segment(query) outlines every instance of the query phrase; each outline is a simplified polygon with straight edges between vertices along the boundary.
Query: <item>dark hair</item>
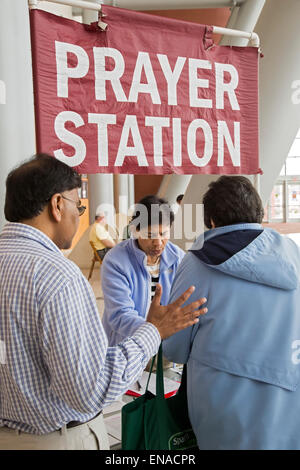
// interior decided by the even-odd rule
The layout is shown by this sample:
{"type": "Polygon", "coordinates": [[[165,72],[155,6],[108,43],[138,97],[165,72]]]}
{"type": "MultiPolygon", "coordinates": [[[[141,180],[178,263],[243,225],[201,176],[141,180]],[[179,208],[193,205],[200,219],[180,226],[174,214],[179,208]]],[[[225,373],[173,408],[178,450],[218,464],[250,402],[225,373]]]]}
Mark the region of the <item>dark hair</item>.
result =
{"type": "Polygon", "coordinates": [[[177,196],[176,201],[179,205],[182,200],[184,196],[184,194],[181,194],[177,196]]]}
{"type": "Polygon", "coordinates": [[[54,194],[81,187],[81,178],[79,174],[69,166],[50,155],[41,153],[22,163],[21,165],[10,172],[6,180],[6,195],[4,211],[6,219],[11,222],[18,222],[22,220],[29,219],[39,215],[54,194]]]}
{"type": "Polygon", "coordinates": [[[135,227],[138,231],[143,228],[153,225],[159,225],[161,224],[171,226],[174,220],[174,214],[167,200],[158,197],[154,195],[148,195],[143,198],[136,204],[133,215],[130,222],[130,225],[135,227]]]}
{"type": "Polygon", "coordinates": [[[261,199],[255,188],[251,183],[248,178],[241,176],[221,176],[217,181],[210,183],[209,190],[205,193],[203,198],[204,210],[204,222],[207,227],[211,229],[211,218],[216,227],[218,227],[240,223],[261,223],[263,218],[264,212],[261,199]]]}

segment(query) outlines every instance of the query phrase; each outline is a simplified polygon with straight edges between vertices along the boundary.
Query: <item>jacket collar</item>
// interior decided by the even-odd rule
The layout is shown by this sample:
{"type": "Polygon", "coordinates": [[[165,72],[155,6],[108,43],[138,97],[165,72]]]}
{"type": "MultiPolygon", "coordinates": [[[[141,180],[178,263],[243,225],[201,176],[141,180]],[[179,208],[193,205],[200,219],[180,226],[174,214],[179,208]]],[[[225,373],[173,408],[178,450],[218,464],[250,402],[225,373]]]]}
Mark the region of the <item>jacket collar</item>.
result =
{"type": "Polygon", "coordinates": [[[263,230],[263,228],[261,224],[257,223],[243,223],[241,224],[235,224],[216,228],[212,229],[209,230],[204,233],[204,241],[206,241],[216,236],[230,232],[241,230],[263,230]]]}
{"type": "Polygon", "coordinates": [[[39,230],[33,227],[26,224],[12,222],[8,222],[4,227],[0,235],[0,239],[17,239],[22,238],[29,239],[33,241],[37,242],[42,245],[49,250],[53,252],[59,253],[63,256],[62,252],[57,246],[46,234],[39,230]]]}
{"type": "MultiPolygon", "coordinates": [[[[178,258],[174,252],[171,248],[170,241],[168,241],[162,254],[160,258],[160,271],[164,271],[174,265],[178,259],[178,258]]],[[[138,246],[137,240],[131,237],[128,242],[128,246],[130,251],[134,254],[139,264],[144,267],[146,266],[147,258],[145,253],[138,246]]]]}

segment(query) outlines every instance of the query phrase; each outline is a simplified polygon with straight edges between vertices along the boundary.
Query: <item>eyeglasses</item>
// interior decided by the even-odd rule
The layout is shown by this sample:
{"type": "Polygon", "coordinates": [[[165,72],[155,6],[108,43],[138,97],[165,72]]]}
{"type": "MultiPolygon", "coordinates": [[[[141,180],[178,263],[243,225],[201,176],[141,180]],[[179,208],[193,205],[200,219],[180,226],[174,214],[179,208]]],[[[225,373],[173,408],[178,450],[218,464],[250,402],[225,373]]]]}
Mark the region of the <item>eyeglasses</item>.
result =
{"type": "Polygon", "coordinates": [[[62,198],[71,202],[75,203],[77,207],[79,214],[79,216],[83,215],[84,211],[85,213],[86,207],[86,206],[81,205],[81,201],[79,200],[80,201],[75,201],[69,198],[68,198],[61,194],[62,198]]]}

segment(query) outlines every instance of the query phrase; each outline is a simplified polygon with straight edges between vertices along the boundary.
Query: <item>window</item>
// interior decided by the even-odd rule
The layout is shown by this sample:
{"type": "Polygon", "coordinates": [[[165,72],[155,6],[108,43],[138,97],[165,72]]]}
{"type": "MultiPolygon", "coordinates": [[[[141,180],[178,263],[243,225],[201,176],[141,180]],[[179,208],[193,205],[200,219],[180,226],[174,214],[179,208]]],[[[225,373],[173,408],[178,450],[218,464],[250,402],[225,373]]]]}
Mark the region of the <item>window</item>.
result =
{"type": "Polygon", "coordinates": [[[284,207],[284,185],[281,183],[279,183],[274,186],[271,196],[270,207],[270,218],[273,220],[279,221],[283,221],[284,217],[283,209],[284,207]]]}
{"type": "Polygon", "coordinates": [[[278,179],[272,191],[270,199],[265,209],[264,221],[273,222],[300,222],[300,128],[291,147],[285,163],[283,166],[278,179]]]}
{"type": "Polygon", "coordinates": [[[288,211],[287,218],[292,220],[299,219],[300,221],[300,181],[297,185],[297,183],[288,183],[288,211]]]}

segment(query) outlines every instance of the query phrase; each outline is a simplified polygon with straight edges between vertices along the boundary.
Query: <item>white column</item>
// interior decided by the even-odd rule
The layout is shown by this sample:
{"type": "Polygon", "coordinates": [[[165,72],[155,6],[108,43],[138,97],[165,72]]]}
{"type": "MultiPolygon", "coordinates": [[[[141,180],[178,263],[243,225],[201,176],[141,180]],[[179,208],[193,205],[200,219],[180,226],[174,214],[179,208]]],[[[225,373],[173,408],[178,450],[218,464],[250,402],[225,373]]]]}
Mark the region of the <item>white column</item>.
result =
{"type": "Polygon", "coordinates": [[[126,174],[115,174],[114,177],[114,197],[116,213],[118,213],[127,214],[129,205],[129,196],[128,179],[128,175],[126,174]]]}
{"type": "Polygon", "coordinates": [[[278,0],[267,1],[256,27],[256,31],[260,37],[264,57],[260,62],[260,155],[261,167],[264,173],[260,178],[261,194],[264,205],[269,198],[273,187],[288,154],[290,148],[299,128],[300,120],[300,105],[292,98],[296,90],[292,88],[293,82],[300,79],[300,70],[299,51],[300,39],[299,32],[300,2],[296,0],[285,2],[278,0]]]}
{"type": "Polygon", "coordinates": [[[0,79],[5,89],[5,99],[0,100],[0,230],[4,226],[5,220],[3,211],[5,196],[5,182],[8,172],[23,160],[28,158],[35,153],[35,136],[34,115],[32,73],[30,39],[29,18],[27,0],[12,1],[8,0],[2,0],[0,7],[0,79]]]}
{"type": "MultiPolygon", "coordinates": [[[[109,206],[114,207],[114,179],[112,174],[94,174],[88,176],[89,190],[89,201],[90,223],[94,222],[95,213],[98,206],[104,204],[108,208],[109,206]]],[[[99,12],[87,9],[82,9],[82,22],[86,24],[97,21],[99,12]]],[[[113,226],[114,224],[114,219],[111,218],[111,214],[108,214],[108,223],[113,226]]],[[[104,3],[99,0],[88,0],[99,4],[104,3]]]]}
{"type": "MultiPolygon", "coordinates": [[[[231,16],[229,20],[228,27],[234,29],[249,31],[253,30],[265,2],[265,0],[246,0],[238,7],[233,8],[231,16]]],[[[168,175],[163,178],[158,194],[161,197],[165,197],[172,204],[176,201],[176,197],[180,194],[184,194],[191,189],[188,188],[192,178],[201,181],[200,188],[203,184],[204,189],[203,181],[207,180],[207,184],[211,179],[210,175],[196,175],[191,177],[190,175],[168,175]]],[[[227,44],[243,46],[247,45],[248,41],[247,39],[239,38],[232,38],[224,37],[221,42],[221,44],[227,44]]],[[[202,194],[198,194],[197,201],[202,200],[202,194]]],[[[183,204],[187,201],[183,198],[183,204]]]]}
{"type": "Polygon", "coordinates": [[[134,186],[134,174],[114,174],[114,194],[115,208],[117,213],[128,214],[128,209],[135,203],[134,186]]]}
{"type": "Polygon", "coordinates": [[[114,225],[114,218],[112,218],[113,213],[114,209],[114,194],[113,190],[114,186],[113,175],[111,174],[93,174],[88,176],[89,205],[90,223],[94,221],[96,210],[99,206],[99,205],[103,205],[103,210],[107,211],[108,218],[108,222],[110,225],[114,225]]]}
{"type": "Polygon", "coordinates": [[[184,250],[188,250],[197,236],[204,231],[204,224],[202,200],[203,194],[207,191],[209,183],[219,178],[220,175],[199,175],[201,176],[192,177],[180,208],[176,214],[171,238],[172,241],[184,250]]]}
{"type": "MultiPolygon", "coordinates": [[[[231,15],[228,22],[227,27],[231,29],[235,29],[250,32],[254,30],[259,17],[265,4],[265,0],[246,0],[241,6],[232,8],[231,15]]],[[[249,43],[248,39],[244,38],[238,38],[227,36],[223,36],[220,42],[221,45],[225,45],[238,46],[246,47],[249,43]]],[[[244,175],[247,176],[260,194],[260,175],[244,175]]]]}
{"type": "Polygon", "coordinates": [[[185,193],[192,177],[191,175],[166,175],[163,179],[157,194],[158,197],[165,198],[171,205],[175,204],[178,195],[185,193]]]}
{"type": "Polygon", "coordinates": [[[128,174],[128,185],[129,203],[129,207],[131,207],[135,202],[135,188],[134,175],[132,174],[128,174]]]}
{"type": "MultiPolygon", "coordinates": [[[[250,32],[254,30],[255,26],[263,8],[265,0],[247,0],[239,7],[234,8],[230,19],[228,25],[231,28],[250,32]]],[[[192,177],[192,181],[196,180],[198,182],[192,186],[189,186],[186,193],[189,194],[192,187],[197,191],[193,194],[194,202],[200,201],[201,203],[203,195],[207,189],[209,184],[212,180],[212,175],[196,175],[192,177]],[[198,186],[199,190],[197,190],[198,186]]],[[[223,37],[220,44],[228,44],[229,39],[230,45],[241,46],[246,46],[249,40],[242,38],[233,38],[223,37]]],[[[186,201],[186,195],[183,202],[184,204],[186,201]]],[[[219,177],[215,176],[213,180],[217,179],[219,177]]],[[[253,178],[251,178],[252,182],[253,178]]]]}
{"type": "MultiPolygon", "coordinates": [[[[175,221],[175,226],[177,223],[177,231],[181,222],[183,239],[174,239],[172,240],[184,249],[188,249],[191,242],[191,238],[184,235],[193,232],[191,223],[188,219],[186,208],[190,209],[190,204],[202,204],[202,199],[204,194],[207,190],[210,183],[218,178],[221,175],[194,175],[191,178],[186,190],[184,198],[182,202],[182,212],[177,214],[175,221]]],[[[265,0],[247,0],[238,8],[233,8],[231,18],[229,20],[228,27],[235,29],[247,31],[253,31],[264,4],[265,0]]],[[[241,38],[230,38],[230,44],[233,45],[245,46],[249,40],[241,38]]],[[[224,37],[221,42],[223,45],[228,39],[228,37],[224,37]]],[[[193,226],[195,226],[195,220],[193,220],[193,226]]]]}
{"type": "MultiPolygon", "coordinates": [[[[265,4],[265,0],[246,0],[241,6],[233,8],[231,14],[230,18],[227,25],[228,28],[237,30],[250,32],[254,30],[255,26],[265,4]]],[[[221,46],[222,45],[247,46],[249,40],[245,38],[239,38],[224,36],[220,42],[221,46]]]]}

